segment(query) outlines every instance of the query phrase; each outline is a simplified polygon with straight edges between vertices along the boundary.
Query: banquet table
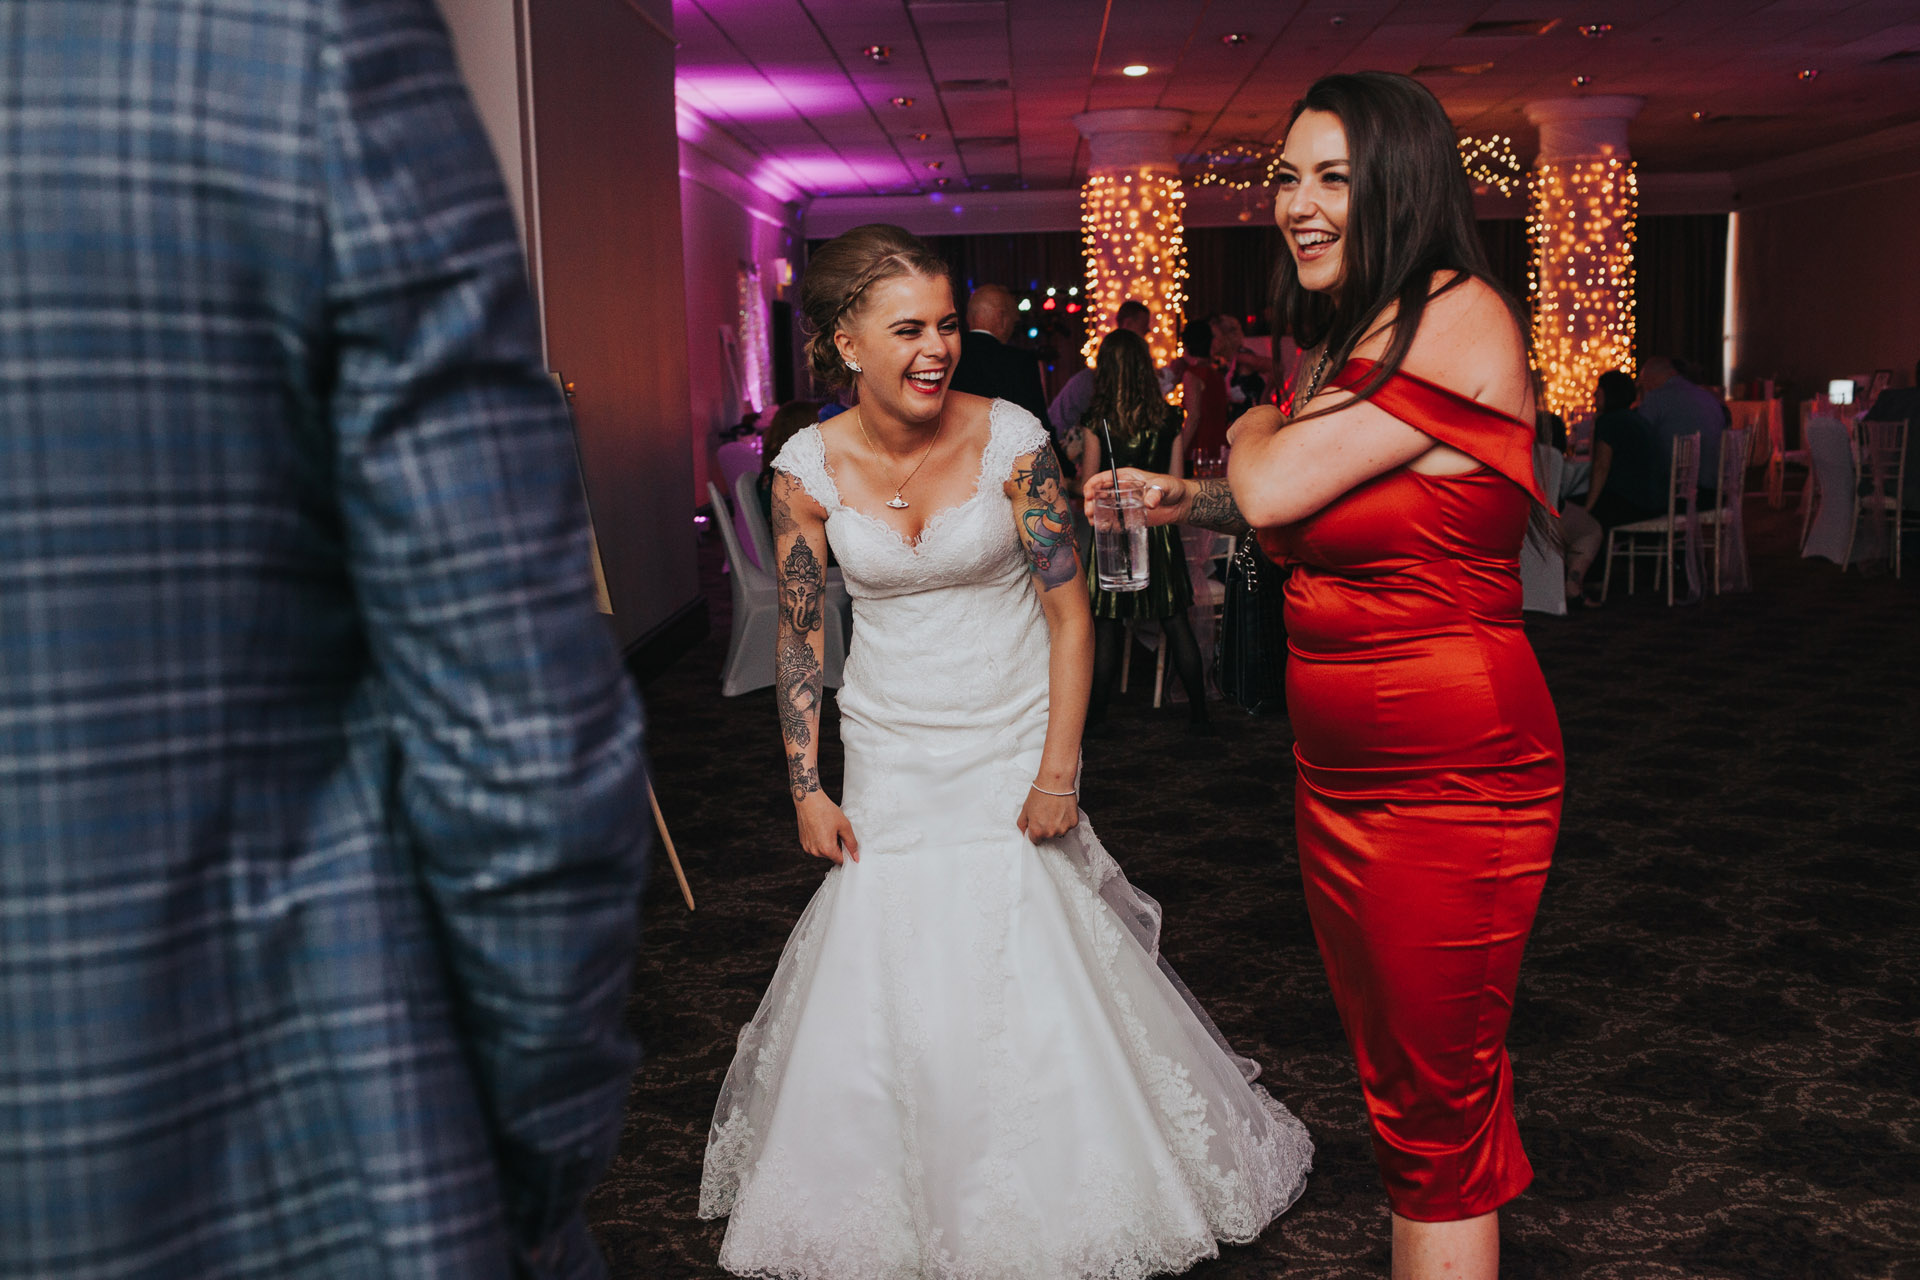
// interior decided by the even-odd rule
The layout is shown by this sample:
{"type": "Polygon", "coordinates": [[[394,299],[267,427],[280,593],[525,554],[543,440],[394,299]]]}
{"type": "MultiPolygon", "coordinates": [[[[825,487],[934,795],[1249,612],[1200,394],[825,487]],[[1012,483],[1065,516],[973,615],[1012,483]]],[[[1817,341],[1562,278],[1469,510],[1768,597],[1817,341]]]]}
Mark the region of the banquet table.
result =
{"type": "Polygon", "coordinates": [[[1776,398],[1765,400],[1730,400],[1726,402],[1731,418],[1729,429],[1736,430],[1755,428],[1748,437],[1749,443],[1748,460],[1749,466],[1764,466],[1770,461],[1776,442],[1784,449],[1782,400],[1776,398]]]}

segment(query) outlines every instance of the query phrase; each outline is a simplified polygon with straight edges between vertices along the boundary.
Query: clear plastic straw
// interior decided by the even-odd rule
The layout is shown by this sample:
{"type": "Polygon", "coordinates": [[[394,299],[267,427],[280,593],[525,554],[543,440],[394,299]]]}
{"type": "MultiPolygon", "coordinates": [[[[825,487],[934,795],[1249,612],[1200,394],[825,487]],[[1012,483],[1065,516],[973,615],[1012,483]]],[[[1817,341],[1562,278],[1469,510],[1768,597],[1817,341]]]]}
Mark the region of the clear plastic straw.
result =
{"type": "MultiPolygon", "coordinates": [[[[1106,444],[1106,459],[1108,463],[1108,469],[1114,473],[1114,482],[1110,487],[1117,495],[1118,485],[1118,464],[1108,421],[1104,417],[1100,423],[1106,444]]],[[[1134,574],[1131,556],[1131,538],[1122,539],[1125,574],[1129,579],[1134,574]]],[[[1116,504],[1115,510],[1116,516],[1121,519],[1124,529],[1124,517],[1116,504]]]]}

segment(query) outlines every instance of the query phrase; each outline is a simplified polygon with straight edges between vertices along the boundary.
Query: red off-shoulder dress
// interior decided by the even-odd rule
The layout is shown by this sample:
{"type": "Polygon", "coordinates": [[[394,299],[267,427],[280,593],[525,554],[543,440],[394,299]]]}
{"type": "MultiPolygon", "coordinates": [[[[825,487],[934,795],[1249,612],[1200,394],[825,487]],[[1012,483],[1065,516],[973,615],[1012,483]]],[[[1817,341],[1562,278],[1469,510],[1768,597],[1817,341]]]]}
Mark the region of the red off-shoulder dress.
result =
{"type": "MultiPolygon", "coordinates": [[[[1520,963],[1555,844],[1562,805],[1563,753],[1556,712],[1522,625],[1518,556],[1538,486],[1532,469],[1532,426],[1431,382],[1398,373],[1371,398],[1373,405],[1483,464],[1465,475],[1427,476],[1403,467],[1360,485],[1303,522],[1260,532],[1264,549],[1295,566],[1286,593],[1289,712],[1296,738],[1298,844],[1309,910],[1340,1015],[1357,1060],[1378,1159],[1394,1211],[1414,1221],[1455,1221],[1491,1211],[1523,1190],[1532,1178],[1513,1115],[1511,1069],[1504,1045],[1520,963]]],[[[1332,381],[1351,390],[1365,382],[1373,362],[1355,358],[1332,381]]]]}

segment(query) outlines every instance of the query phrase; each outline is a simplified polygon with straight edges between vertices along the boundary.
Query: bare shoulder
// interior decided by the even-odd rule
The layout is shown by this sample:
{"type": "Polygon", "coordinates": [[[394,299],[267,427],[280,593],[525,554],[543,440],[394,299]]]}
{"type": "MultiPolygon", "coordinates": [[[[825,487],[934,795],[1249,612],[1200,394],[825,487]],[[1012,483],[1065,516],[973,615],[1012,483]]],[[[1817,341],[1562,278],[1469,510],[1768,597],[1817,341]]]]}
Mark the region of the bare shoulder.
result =
{"type": "Polygon", "coordinates": [[[989,425],[992,406],[994,402],[991,398],[968,393],[949,390],[943,407],[946,429],[957,434],[976,430],[984,432],[989,425]]]}
{"type": "Polygon", "coordinates": [[[1436,278],[1436,293],[1431,297],[1403,364],[1405,371],[1517,416],[1525,416],[1531,404],[1531,383],[1525,343],[1518,321],[1506,300],[1495,288],[1477,278],[1456,276],[1448,282],[1436,278]]]}

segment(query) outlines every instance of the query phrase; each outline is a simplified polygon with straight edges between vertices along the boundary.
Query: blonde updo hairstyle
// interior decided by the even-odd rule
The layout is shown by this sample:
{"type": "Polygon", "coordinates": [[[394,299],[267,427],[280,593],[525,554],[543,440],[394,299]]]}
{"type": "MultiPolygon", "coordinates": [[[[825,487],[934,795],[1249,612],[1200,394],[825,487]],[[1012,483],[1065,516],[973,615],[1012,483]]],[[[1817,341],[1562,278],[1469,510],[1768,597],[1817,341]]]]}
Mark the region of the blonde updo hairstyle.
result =
{"type": "Polygon", "coordinates": [[[922,240],[902,228],[888,224],[869,224],[847,231],[813,253],[802,280],[800,298],[809,370],[816,383],[833,391],[851,384],[853,379],[833,339],[848,318],[858,313],[870,288],[880,281],[909,274],[951,279],[950,267],[922,240]]]}

